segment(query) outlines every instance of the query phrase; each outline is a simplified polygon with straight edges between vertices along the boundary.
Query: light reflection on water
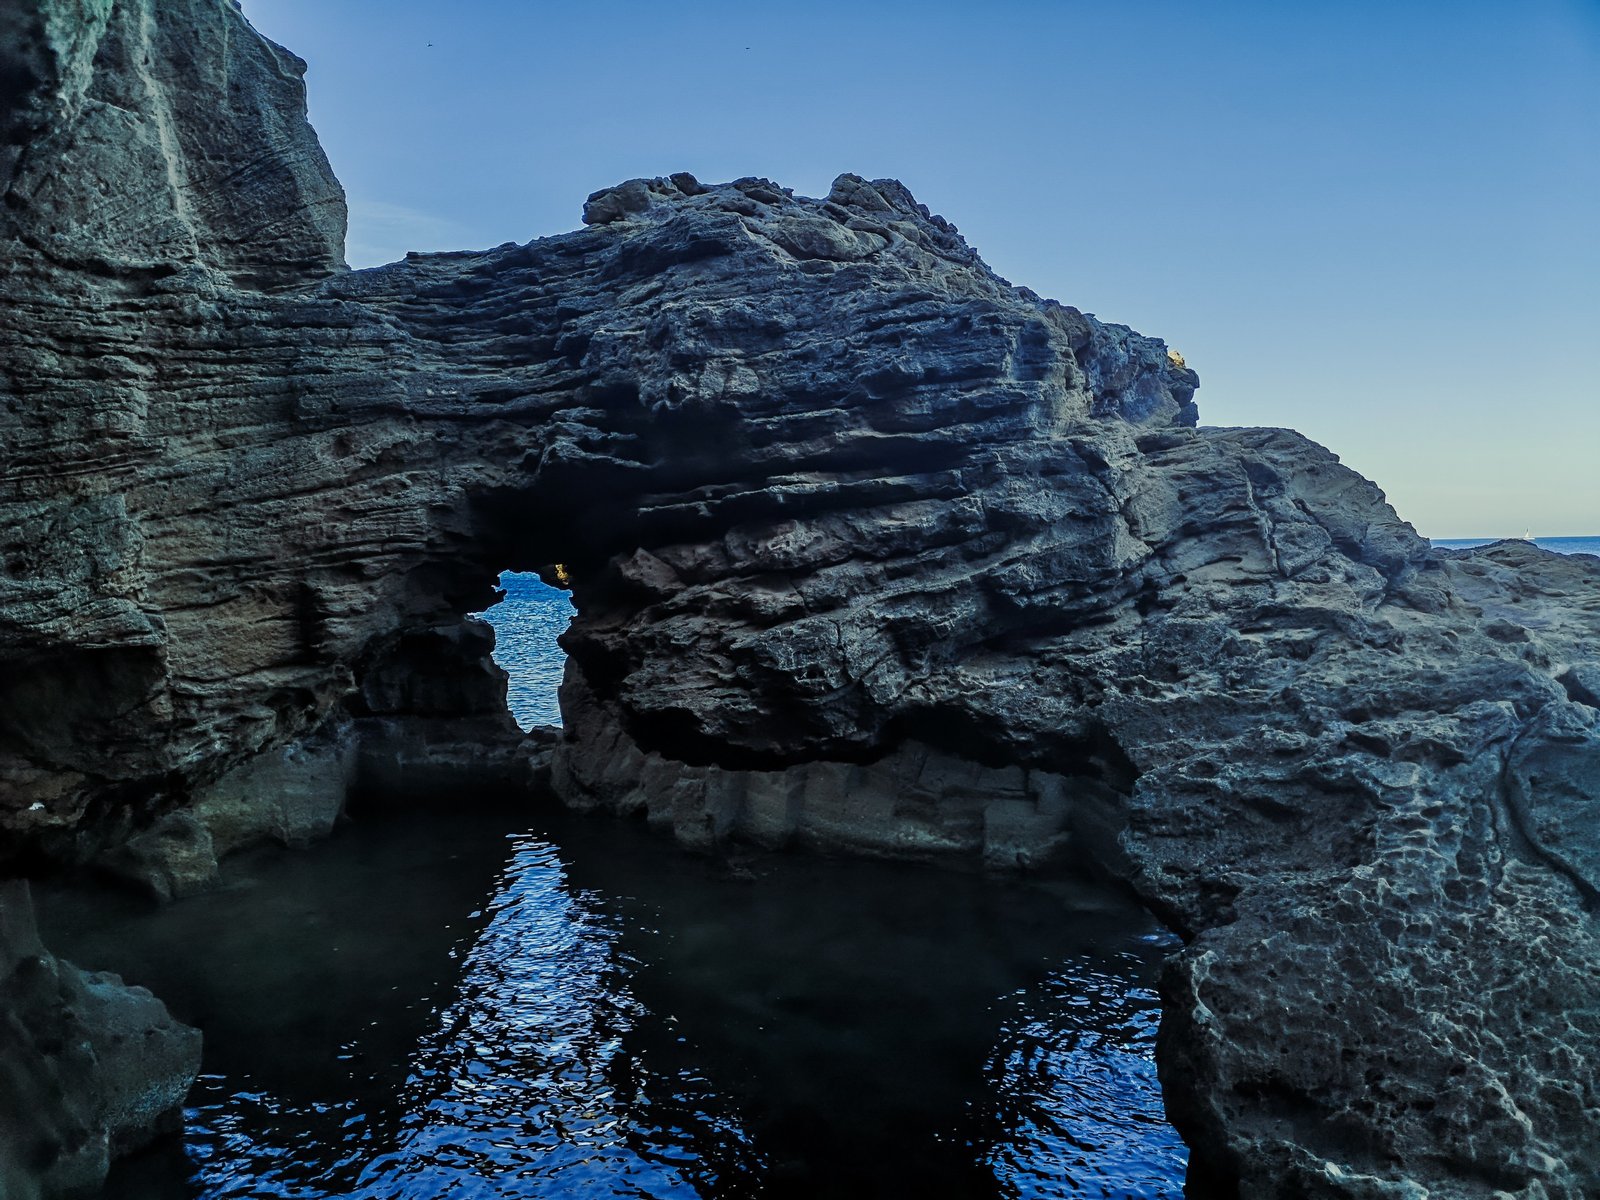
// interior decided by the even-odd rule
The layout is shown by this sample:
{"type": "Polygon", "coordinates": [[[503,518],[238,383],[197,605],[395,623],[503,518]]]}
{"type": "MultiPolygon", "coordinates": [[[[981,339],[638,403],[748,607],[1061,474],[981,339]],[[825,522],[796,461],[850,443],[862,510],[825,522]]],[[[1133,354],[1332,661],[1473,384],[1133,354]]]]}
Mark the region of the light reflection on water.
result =
{"type": "Polygon", "coordinates": [[[631,823],[548,812],[476,812],[454,805],[388,814],[306,851],[236,860],[222,891],[155,910],[105,895],[45,890],[40,900],[47,933],[64,957],[147,984],[206,1033],[206,1075],[194,1093],[184,1144],[119,1168],[110,1194],[140,1199],[352,1196],[368,1198],[611,1196],[1179,1197],[1185,1153],[1162,1115],[1153,1066],[1155,966],[1168,943],[1144,914],[1082,884],[1026,885],[907,866],[779,856],[716,861],[689,856],[631,823]]]}

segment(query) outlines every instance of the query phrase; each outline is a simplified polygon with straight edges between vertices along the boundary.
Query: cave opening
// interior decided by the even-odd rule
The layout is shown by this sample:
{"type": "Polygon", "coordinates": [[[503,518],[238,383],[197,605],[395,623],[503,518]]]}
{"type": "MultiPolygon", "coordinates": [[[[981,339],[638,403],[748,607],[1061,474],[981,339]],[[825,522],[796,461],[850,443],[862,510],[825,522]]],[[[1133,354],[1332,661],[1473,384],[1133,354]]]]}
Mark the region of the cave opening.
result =
{"type": "Polygon", "coordinates": [[[495,632],[494,661],[508,675],[507,706],[521,730],[562,724],[559,691],[566,665],[566,654],[558,642],[576,614],[566,583],[565,569],[559,563],[548,570],[549,582],[534,572],[502,571],[497,582],[502,598],[482,612],[471,615],[491,625],[495,632]]]}
{"type": "MultiPolygon", "coordinates": [[[[515,737],[506,713],[524,730],[559,725],[573,569],[590,601],[606,580],[594,563],[551,564],[546,542],[452,562],[432,617],[386,640],[363,672],[360,836],[334,836],[293,856],[243,855],[229,861],[217,890],[157,913],[54,893],[46,896],[47,935],[72,956],[153,988],[183,1021],[206,1021],[206,1064],[181,1138],[114,1169],[110,1193],[164,1200],[347,1192],[360,1181],[405,1196],[440,1195],[468,1171],[510,1197],[560,1191],[581,1174],[647,1180],[662,1194],[695,1179],[709,1195],[757,1186],[783,1163],[785,1194],[896,1195],[968,1200],[1001,1190],[1052,1195],[1063,1173],[1104,1193],[1177,1200],[1188,1155],[1166,1116],[1154,1061],[1160,964],[1178,943],[1125,892],[1075,872],[943,872],[921,864],[765,851],[729,840],[711,855],[672,854],[646,824],[567,809],[527,790],[529,750],[550,739],[515,737]],[[522,1123],[530,1104],[560,1114],[547,1128],[522,1123]],[[537,573],[505,569],[488,587],[493,564],[540,565],[537,573]]],[[[934,722],[898,732],[950,753],[930,770],[925,746],[887,762],[825,764],[811,790],[851,807],[885,805],[937,821],[941,796],[917,790],[947,768],[959,826],[981,807],[987,863],[1048,838],[1036,825],[1069,795],[1107,819],[1134,776],[1116,741],[1099,729],[1062,749],[1082,769],[1051,783],[996,756],[978,730],[934,722]]],[[[734,773],[715,769],[726,799],[734,773]]]]}

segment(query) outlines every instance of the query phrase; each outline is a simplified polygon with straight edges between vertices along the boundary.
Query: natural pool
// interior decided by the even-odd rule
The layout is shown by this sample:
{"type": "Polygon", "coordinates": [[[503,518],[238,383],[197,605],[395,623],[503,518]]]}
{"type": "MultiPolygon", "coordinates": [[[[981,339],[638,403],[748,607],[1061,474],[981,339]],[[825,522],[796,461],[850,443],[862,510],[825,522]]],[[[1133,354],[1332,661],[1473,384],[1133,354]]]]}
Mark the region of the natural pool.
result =
{"type": "Polygon", "coordinates": [[[1179,1197],[1185,1152],[1163,1117],[1152,1057],[1157,1011],[1152,978],[1169,941],[1139,909],[1087,884],[1007,881],[904,865],[786,856],[694,857],[632,823],[560,812],[477,808],[444,797],[437,806],[368,815],[308,851],[256,853],[230,862],[221,890],[158,909],[122,895],[47,887],[38,896],[47,939],[66,958],[149,986],[206,1035],[204,1075],[192,1095],[184,1141],[120,1165],[106,1193],[120,1199],[356,1196],[370,1198],[608,1196],[805,1197],[1179,1197]]]}

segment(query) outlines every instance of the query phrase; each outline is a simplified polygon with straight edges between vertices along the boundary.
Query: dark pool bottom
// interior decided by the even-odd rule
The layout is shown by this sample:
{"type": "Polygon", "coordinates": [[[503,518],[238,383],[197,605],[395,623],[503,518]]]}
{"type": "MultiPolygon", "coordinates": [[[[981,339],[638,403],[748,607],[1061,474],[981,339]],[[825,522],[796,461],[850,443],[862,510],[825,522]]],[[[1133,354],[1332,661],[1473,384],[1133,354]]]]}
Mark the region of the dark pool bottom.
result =
{"type": "Polygon", "coordinates": [[[1179,1197],[1186,1153],[1163,1116],[1152,1056],[1157,1010],[1151,983],[1168,939],[1138,910],[1082,883],[1024,884],[908,866],[784,855],[716,862],[692,856],[630,823],[543,811],[532,817],[451,804],[365,818],[309,851],[264,853],[231,863],[223,889],[157,910],[117,895],[46,888],[39,899],[48,938],[63,956],[149,986],[205,1034],[205,1074],[193,1092],[184,1141],[119,1166],[107,1195],[138,1200],[184,1197],[886,1197],[1179,1197]]]}

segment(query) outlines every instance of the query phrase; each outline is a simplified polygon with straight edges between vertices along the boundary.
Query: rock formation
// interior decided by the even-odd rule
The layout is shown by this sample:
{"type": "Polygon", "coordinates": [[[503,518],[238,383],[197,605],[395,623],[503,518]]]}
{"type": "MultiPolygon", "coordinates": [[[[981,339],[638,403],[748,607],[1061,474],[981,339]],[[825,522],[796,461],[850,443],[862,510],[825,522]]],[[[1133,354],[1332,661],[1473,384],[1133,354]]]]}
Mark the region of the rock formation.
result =
{"type": "Polygon", "coordinates": [[[1197,1192],[1254,1196],[1577,1199],[1600,1177],[1600,839],[1600,563],[1508,544],[1477,552],[1436,552],[1331,453],[1286,430],[1197,428],[1196,376],[1158,342],[1009,285],[898,183],[844,176],[819,200],[752,178],[710,188],[685,175],[629,182],[591,196],[580,232],[482,252],[418,256],[372,271],[341,270],[342,198],[304,117],[298,60],[255,35],[226,0],[4,0],[0,430],[0,854],[11,869],[93,858],[168,894],[203,885],[218,854],[262,836],[294,841],[328,827],[350,789],[529,769],[478,623],[498,570],[562,567],[578,606],[551,780],[569,803],[641,812],[692,844],[732,837],[1034,869],[1075,858],[1130,886],[1187,941],[1167,969],[1161,1063],[1170,1112],[1192,1147],[1197,1192]]]}
{"type": "Polygon", "coordinates": [[[39,942],[26,883],[0,882],[0,1196],[13,1200],[89,1192],[104,1178],[111,1156],[136,1149],[179,1124],[181,1103],[199,1068],[200,1033],[173,1022],[162,1004],[144,989],[126,987],[116,975],[85,973],[52,957],[39,942]]]}

